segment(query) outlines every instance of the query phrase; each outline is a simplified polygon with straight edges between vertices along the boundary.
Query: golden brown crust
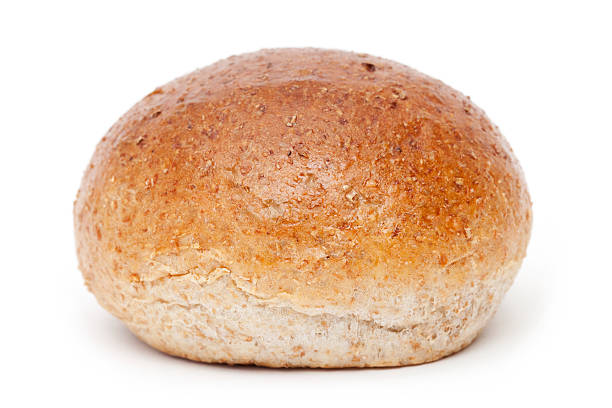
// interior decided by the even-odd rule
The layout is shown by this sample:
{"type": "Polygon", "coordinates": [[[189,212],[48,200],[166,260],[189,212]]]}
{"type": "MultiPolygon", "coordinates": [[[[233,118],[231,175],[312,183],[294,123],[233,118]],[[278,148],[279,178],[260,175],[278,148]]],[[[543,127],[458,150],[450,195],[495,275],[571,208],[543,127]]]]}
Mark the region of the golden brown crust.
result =
{"type": "Polygon", "coordinates": [[[401,291],[428,288],[443,297],[461,290],[467,282],[485,279],[510,262],[520,262],[524,255],[531,225],[531,204],[520,166],[500,132],[470,99],[440,82],[400,64],[367,55],[320,49],[284,49],[263,51],[232,57],[177,79],[153,91],[126,113],[109,131],[98,146],[85,175],[74,207],[79,262],[87,283],[96,294],[96,276],[103,273],[118,282],[149,282],[171,274],[227,268],[259,297],[281,299],[299,308],[336,307],[342,312],[360,305],[371,312],[401,291]],[[200,256],[190,261],[191,251],[200,256]],[[203,253],[209,264],[201,265],[203,253]]]}

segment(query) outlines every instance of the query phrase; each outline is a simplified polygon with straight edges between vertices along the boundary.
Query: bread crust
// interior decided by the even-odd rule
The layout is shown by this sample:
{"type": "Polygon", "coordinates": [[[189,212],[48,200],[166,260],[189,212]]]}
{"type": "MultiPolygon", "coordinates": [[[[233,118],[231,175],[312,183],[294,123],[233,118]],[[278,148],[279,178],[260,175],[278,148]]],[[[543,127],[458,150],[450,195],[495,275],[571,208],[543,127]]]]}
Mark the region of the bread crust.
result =
{"type": "MultiPolygon", "coordinates": [[[[177,79],[151,92],[114,124],[98,146],[83,179],[74,207],[77,254],[86,284],[105,308],[127,323],[134,332],[157,348],[193,359],[278,366],[336,366],[399,365],[433,360],[470,342],[496,308],[525,254],[531,226],[531,202],[519,163],[497,127],[468,98],[444,84],[403,65],[368,55],[321,49],[277,49],[231,57],[177,79]],[[410,331],[411,326],[428,322],[434,330],[415,342],[431,353],[412,354],[402,350],[395,359],[386,354],[382,364],[370,353],[351,363],[337,348],[321,361],[313,357],[313,340],[303,336],[301,346],[312,359],[296,358],[282,341],[271,357],[250,357],[224,335],[229,352],[222,354],[190,332],[194,349],[187,350],[176,328],[193,314],[169,312],[167,298],[182,297],[187,304],[231,308],[231,301],[208,298],[210,280],[220,272],[253,301],[251,318],[267,319],[276,316],[260,309],[289,310],[297,321],[325,316],[410,331]],[[147,291],[158,282],[188,278],[200,284],[178,294],[172,284],[152,298],[147,291]],[[428,304],[463,316],[452,333],[444,337],[444,321],[428,304]],[[158,303],[157,309],[139,307],[135,297],[158,303]],[[438,350],[429,338],[436,333],[446,339],[438,350]],[[163,330],[146,316],[151,313],[163,320],[167,311],[163,330]],[[474,308],[486,300],[486,313],[477,314],[474,308]]],[[[235,335],[260,339],[260,348],[273,347],[264,334],[282,318],[235,335]]],[[[188,324],[203,330],[220,330],[228,324],[220,318],[209,324],[202,316],[188,324]]]]}

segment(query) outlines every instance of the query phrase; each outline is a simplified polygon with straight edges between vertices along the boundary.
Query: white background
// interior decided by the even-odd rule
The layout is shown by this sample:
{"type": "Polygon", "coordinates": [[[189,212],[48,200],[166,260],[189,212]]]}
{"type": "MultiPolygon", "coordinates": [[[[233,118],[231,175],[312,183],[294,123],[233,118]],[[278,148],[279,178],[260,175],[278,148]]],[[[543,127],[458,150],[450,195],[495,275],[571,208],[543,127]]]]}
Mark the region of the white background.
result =
{"type": "Polygon", "coordinates": [[[18,2],[0,5],[0,172],[1,256],[0,406],[16,406],[264,406],[361,406],[389,404],[396,406],[514,406],[557,405],[610,406],[612,322],[611,314],[612,120],[612,13],[604,3],[481,2],[326,2],[309,1],[269,3],[263,0],[241,3],[219,2],[115,3],[18,2]],[[501,128],[523,165],[534,204],[534,230],[525,264],[494,319],[471,347],[449,358],[431,364],[395,369],[339,370],[281,370],[205,365],[168,357],[140,343],[86,291],[76,264],[72,228],[72,204],[83,172],[98,140],[123,112],[158,85],[229,55],[270,47],[314,46],[370,53],[402,62],[441,80],[471,96],[501,128]]]}

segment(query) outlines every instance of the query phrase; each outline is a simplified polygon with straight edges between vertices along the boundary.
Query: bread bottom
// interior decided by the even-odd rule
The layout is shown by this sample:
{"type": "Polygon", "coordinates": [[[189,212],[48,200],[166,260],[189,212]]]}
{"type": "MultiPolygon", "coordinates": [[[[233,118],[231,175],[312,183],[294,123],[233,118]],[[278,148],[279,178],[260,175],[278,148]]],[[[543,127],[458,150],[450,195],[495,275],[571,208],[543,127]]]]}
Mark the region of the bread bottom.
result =
{"type": "Polygon", "coordinates": [[[521,264],[513,261],[479,282],[467,282],[464,289],[449,296],[431,296],[431,290],[423,295],[415,294],[411,320],[401,325],[388,325],[384,321],[398,321],[397,316],[377,316],[371,319],[365,319],[353,314],[328,313],[321,309],[306,312],[292,307],[272,304],[239,288],[227,273],[203,281],[198,275],[189,274],[172,276],[149,282],[128,283],[106,282],[106,293],[113,293],[112,297],[97,297],[106,308],[125,322],[130,330],[145,343],[168,354],[202,362],[253,365],[273,367],[386,367],[419,364],[436,360],[456,352],[470,344],[494,313],[521,264]],[[423,299],[428,299],[424,308],[423,299]]]}

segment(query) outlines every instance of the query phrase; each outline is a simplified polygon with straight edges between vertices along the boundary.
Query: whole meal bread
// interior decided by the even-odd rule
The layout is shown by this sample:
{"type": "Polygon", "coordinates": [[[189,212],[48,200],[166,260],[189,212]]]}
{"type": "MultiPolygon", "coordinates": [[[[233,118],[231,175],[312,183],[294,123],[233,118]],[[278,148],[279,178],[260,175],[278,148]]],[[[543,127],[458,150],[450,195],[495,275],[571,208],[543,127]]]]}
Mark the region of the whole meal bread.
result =
{"type": "Polygon", "coordinates": [[[465,95],[404,65],[369,55],[322,49],[272,49],[231,57],[190,73],[154,90],[116,122],[100,142],[87,169],[74,206],[76,241],[79,264],[87,285],[102,306],[118,318],[141,340],[166,353],[198,361],[280,367],[350,367],[411,365],[435,360],[460,350],[472,342],[496,310],[524,259],[531,228],[531,203],[520,165],[497,127],[465,95]]]}

